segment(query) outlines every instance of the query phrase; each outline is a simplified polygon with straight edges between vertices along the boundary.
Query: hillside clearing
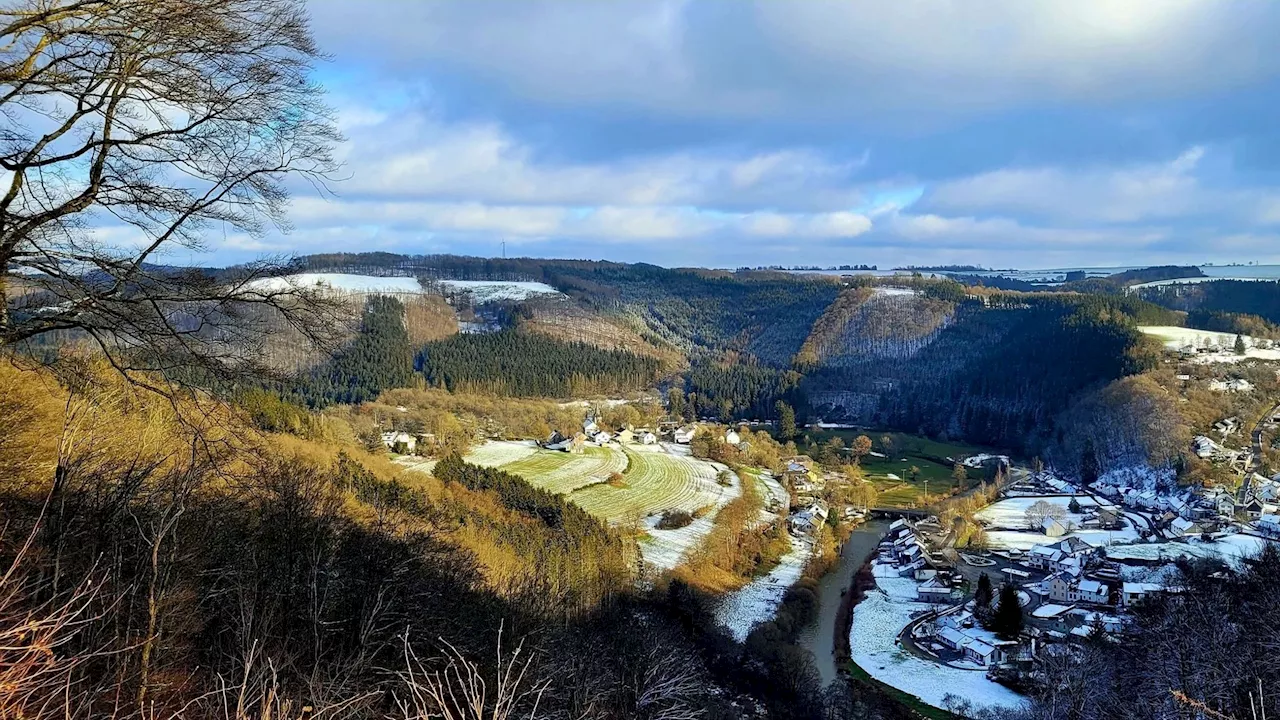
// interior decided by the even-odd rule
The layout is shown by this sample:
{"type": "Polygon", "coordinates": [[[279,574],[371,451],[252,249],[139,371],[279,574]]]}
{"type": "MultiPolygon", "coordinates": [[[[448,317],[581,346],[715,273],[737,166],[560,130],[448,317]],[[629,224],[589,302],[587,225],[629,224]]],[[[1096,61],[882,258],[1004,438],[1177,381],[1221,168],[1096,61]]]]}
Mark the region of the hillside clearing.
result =
{"type": "Polygon", "coordinates": [[[742,492],[736,481],[731,487],[722,487],[715,482],[720,468],[713,464],[660,446],[624,450],[630,460],[630,466],[623,476],[625,488],[601,484],[583,488],[570,494],[570,500],[594,515],[615,523],[647,517],[655,513],[677,509],[695,513],[710,506],[721,506],[742,492]]]}
{"type": "Polygon", "coordinates": [[[540,450],[501,468],[506,471],[523,477],[533,485],[558,494],[566,494],[584,486],[605,481],[612,473],[625,471],[627,464],[627,457],[616,448],[604,447],[587,447],[581,455],[558,451],[540,450]]]}
{"type": "Polygon", "coordinates": [[[534,441],[490,441],[472,449],[464,456],[464,460],[471,464],[486,467],[504,467],[540,451],[534,441]]]}

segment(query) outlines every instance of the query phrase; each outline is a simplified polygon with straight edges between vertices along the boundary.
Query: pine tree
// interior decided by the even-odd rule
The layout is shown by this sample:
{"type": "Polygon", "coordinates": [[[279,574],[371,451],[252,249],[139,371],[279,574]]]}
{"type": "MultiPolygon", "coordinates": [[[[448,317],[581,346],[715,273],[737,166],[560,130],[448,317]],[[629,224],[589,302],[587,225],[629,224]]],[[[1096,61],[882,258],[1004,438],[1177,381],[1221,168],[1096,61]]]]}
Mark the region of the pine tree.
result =
{"type": "Polygon", "coordinates": [[[992,616],[991,629],[1002,640],[1015,640],[1023,630],[1024,621],[1022,605],[1018,597],[1017,587],[1012,584],[1007,583],[1001,587],[998,603],[992,616]]]}
{"type": "Polygon", "coordinates": [[[776,402],[776,409],[778,417],[778,434],[780,439],[785,440],[790,440],[795,438],[797,434],[797,429],[794,409],[784,401],[780,400],[776,402]]]}
{"type": "Polygon", "coordinates": [[[1241,334],[1237,334],[1234,341],[1234,352],[1238,355],[1244,355],[1246,352],[1246,347],[1241,334]]]}
{"type": "Polygon", "coordinates": [[[994,595],[993,589],[990,578],[986,572],[982,572],[978,578],[977,585],[974,596],[975,612],[979,619],[985,626],[989,618],[991,609],[990,605],[994,595]]]}
{"type": "Polygon", "coordinates": [[[1070,501],[1068,505],[1068,509],[1071,513],[1075,514],[1079,514],[1082,512],[1082,508],[1077,498],[1073,496],[1070,501]]]}

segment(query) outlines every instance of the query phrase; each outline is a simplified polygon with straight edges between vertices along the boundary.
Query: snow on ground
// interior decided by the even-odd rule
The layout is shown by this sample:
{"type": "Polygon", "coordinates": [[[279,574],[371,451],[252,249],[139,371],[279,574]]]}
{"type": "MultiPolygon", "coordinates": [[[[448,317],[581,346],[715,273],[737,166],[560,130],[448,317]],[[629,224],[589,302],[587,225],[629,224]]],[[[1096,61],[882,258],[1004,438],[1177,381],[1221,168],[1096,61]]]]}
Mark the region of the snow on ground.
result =
{"type": "Polygon", "coordinates": [[[850,639],[853,660],[873,678],[919,698],[924,702],[938,708],[946,708],[945,696],[951,695],[968,701],[974,705],[1013,708],[1023,704],[1023,698],[1007,688],[987,679],[982,671],[955,668],[928,661],[911,654],[896,644],[897,635],[912,620],[912,615],[930,609],[929,605],[916,602],[895,602],[880,593],[871,592],[854,608],[850,639]]]}
{"type": "Polygon", "coordinates": [[[892,565],[877,563],[873,563],[872,568],[877,587],[893,600],[900,601],[912,602],[918,599],[917,584],[913,578],[901,576],[897,567],[892,565]]]}
{"type": "Polygon", "coordinates": [[[695,466],[695,477],[704,485],[711,482],[718,494],[713,501],[713,508],[702,517],[682,528],[667,530],[656,529],[656,525],[662,513],[656,513],[644,519],[647,536],[640,541],[641,555],[646,562],[661,570],[669,570],[683,562],[689,553],[700,545],[714,527],[715,518],[723,507],[742,493],[742,479],[723,464],[693,458],[690,453],[672,452],[678,446],[664,443],[659,446],[632,446],[631,449],[643,452],[667,452],[673,456],[695,466]],[[730,471],[733,475],[731,487],[725,488],[715,485],[714,478],[720,471],[730,471]],[[696,466],[710,466],[710,473],[698,468],[696,466]],[[699,475],[710,475],[711,480],[699,475]]]}
{"type": "Polygon", "coordinates": [[[1107,555],[1109,559],[1120,561],[1127,560],[1154,561],[1166,560],[1171,562],[1181,556],[1193,558],[1199,557],[1219,560],[1237,567],[1241,566],[1243,559],[1257,555],[1262,549],[1267,541],[1260,537],[1235,533],[1207,543],[1193,538],[1186,542],[1149,543],[1113,546],[1108,548],[1107,555]]]}
{"type": "Polygon", "coordinates": [[[737,642],[743,642],[756,625],[772,619],[788,588],[799,580],[812,551],[812,545],[799,538],[791,537],[791,552],[782,557],[778,565],[767,574],[756,579],[742,588],[723,597],[715,612],[717,622],[729,630],[737,642]]]}
{"type": "Polygon", "coordinates": [[[334,273],[302,273],[292,275],[259,279],[248,284],[246,289],[268,292],[277,292],[292,289],[320,288],[337,292],[354,293],[422,293],[422,288],[415,277],[387,277],[334,273]]]}
{"type": "MultiPolygon", "coordinates": [[[[1132,525],[1119,530],[1080,529],[1084,515],[1068,512],[1071,496],[1038,497],[1034,496],[1004,498],[976,513],[976,518],[994,528],[1006,528],[988,530],[987,539],[992,547],[1009,549],[1028,550],[1037,545],[1057,543],[1066,537],[1077,537],[1094,546],[1100,546],[1131,542],[1141,539],[1137,531],[1132,525]],[[1051,537],[1039,530],[1030,529],[1027,525],[1026,510],[1039,500],[1062,507],[1065,514],[1060,520],[1065,526],[1077,528],[1060,537],[1051,537]]],[[[1082,507],[1096,506],[1098,502],[1091,496],[1074,496],[1082,507]]]]}
{"type": "Polygon", "coordinates": [[[538,451],[537,443],[531,440],[524,441],[490,441],[471,450],[463,459],[469,463],[485,467],[499,467],[520,460],[538,451]]]}
{"type": "Polygon", "coordinates": [[[900,287],[876,287],[873,291],[875,295],[888,296],[915,296],[917,293],[914,288],[900,287]]]}
{"type": "Polygon", "coordinates": [[[1145,464],[1115,468],[1103,473],[1095,484],[1100,485],[1110,485],[1114,487],[1126,487],[1144,490],[1153,490],[1172,487],[1177,473],[1171,468],[1155,468],[1145,464]]]}
{"type": "Polygon", "coordinates": [[[1219,348],[1217,352],[1196,355],[1195,360],[1202,363],[1235,362],[1246,359],[1273,360],[1280,360],[1280,349],[1274,348],[1263,349],[1256,347],[1256,340],[1250,336],[1242,336],[1247,349],[1245,355],[1237,355],[1233,350],[1236,334],[1171,326],[1138,326],[1141,332],[1155,336],[1163,340],[1166,348],[1173,350],[1180,350],[1186,348],[1199,349],[1207,344],[1219,348]]]}
{"type": "Polygon", "coordinates": [[[440,280],[440,285],[447,290],[469,293],[477,303],[497,301],[512,301],[523,300],[536,295],[560,295],[559,290],[540,282],[449,280],[440,280]]]}
{"type": "Polygon", "coordinates": [[[970,468],[979,468],[988,461],[997,459],[1007,464],[1009,461],[1009,457],[1005,455],[995,455],[984,453],[980,453],[969,457],[963,461],[963,465],[970,468]]]}

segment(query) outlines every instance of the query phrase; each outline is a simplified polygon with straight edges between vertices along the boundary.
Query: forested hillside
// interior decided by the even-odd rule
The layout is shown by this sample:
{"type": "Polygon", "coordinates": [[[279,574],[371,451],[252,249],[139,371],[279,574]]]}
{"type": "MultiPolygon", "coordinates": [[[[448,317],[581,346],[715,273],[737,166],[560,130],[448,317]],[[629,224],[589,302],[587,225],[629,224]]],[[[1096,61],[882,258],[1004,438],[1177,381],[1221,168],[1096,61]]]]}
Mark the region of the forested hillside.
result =
{"type": "Polygon", "coordinates": [[[429,385],[458,391],[485,392],[503,395],[555,397],[568,398],[641,390],[654,386],[663,364],[653,357],[641,356],[625,350],[606,350],[581,342],[564,342],[540,335],[506,330],[487,334],[462,334],[427,344],[418,353],[416,365],[429,385]]]}
{"type": "Polygon", "coordinates": [[[312,406],[321,406],[332,403],[357,403],[374,399],[382,392],[391,388],[406,387],[412,383],[414,349],[406,329],[405,307],[399,300],[385,296],[372,296],[367,300],[358,333],[350,343],[343,347],[327,362],[300,376],[292,386],[284,389],[286,393],[295,393],[312,406]]]}
{"type": "MultiPolygon", "coordinates": [[[[1139,289],[1135,292],[1143,299],[1167,308],[1196,314],[1191,317],[1205,319],[1216,317],[1222,318],[1220,314],[1254,316],[1273,324],[1280,324],[1280,282],[1263,281],[1216,280],[1208,282],[1166,285],[1139,289]]],[[[1209,326],[1200,329],[1217,329],[1209,326]]]]}
{"type": "Polygon", "coordinates": [[[1144,339],[1134,326],[1137,316],[1149,319],[1160,310],[1136,302],[1098,296],[995,294],[960,304],[950,325],[925,346],[908,340],[900,351],[873,343],[840,356],[838,362],[809,370],[803,385],[811,401],[823,415],[1004,447],[1031,448],[1051,437],[1054,419],[1079,392],[1143,370],[1154,363],[1154,350],[1144,350],[1144,339]]]}

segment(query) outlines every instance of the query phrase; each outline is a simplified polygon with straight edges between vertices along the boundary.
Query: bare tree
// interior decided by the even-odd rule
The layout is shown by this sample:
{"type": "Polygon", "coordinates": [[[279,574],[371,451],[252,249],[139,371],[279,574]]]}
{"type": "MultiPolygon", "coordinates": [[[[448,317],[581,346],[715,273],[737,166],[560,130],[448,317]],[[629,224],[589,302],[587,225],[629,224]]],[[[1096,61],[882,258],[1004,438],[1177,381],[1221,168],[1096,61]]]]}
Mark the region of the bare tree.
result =
{"type": "Polygon", "coordinates": [[[288,179],[295,176],[321,189],[337,167],[331,148],[341,139],[311,71],[320,54],[312,39],[303,0],[17,0],[0,12],[0,306],[0,347],[35,343],[52,333],[66,332],[102,349],[116,368],[137,381],[147,372],[198,372],[217,377],[254,369],[267,333],[287,329],[323,343],[335,324],[327,319],[336,307],[314,290],[256,282],[281,270],[277,263],[261,261],[228,271],[171,270],[156,265],[169,250],[200,249],[210,231],[258,237],[272,227],[287,230],[288,179]]]}
{"type": "Polygon", "coordinates": [[[523,641],[509,655],[504,656],[502,645],[502,630],[500,626],[497,645],[497,662],[491,686],[480,667],[452,645],[441,639],[446,651],[445,665],[440,669],[431,669],[415,653],[407,637],[405,641],[405,669],[398,675],[404,695],[395,694],[396,717],[405,720],[425,720],[430,717],[446,720],[512,720],[523,717],[533,720],[539,717],[538,706],[548,682],[531,682],[526,679],[532,660],[532,656],[523,656],[523,641]]]}

